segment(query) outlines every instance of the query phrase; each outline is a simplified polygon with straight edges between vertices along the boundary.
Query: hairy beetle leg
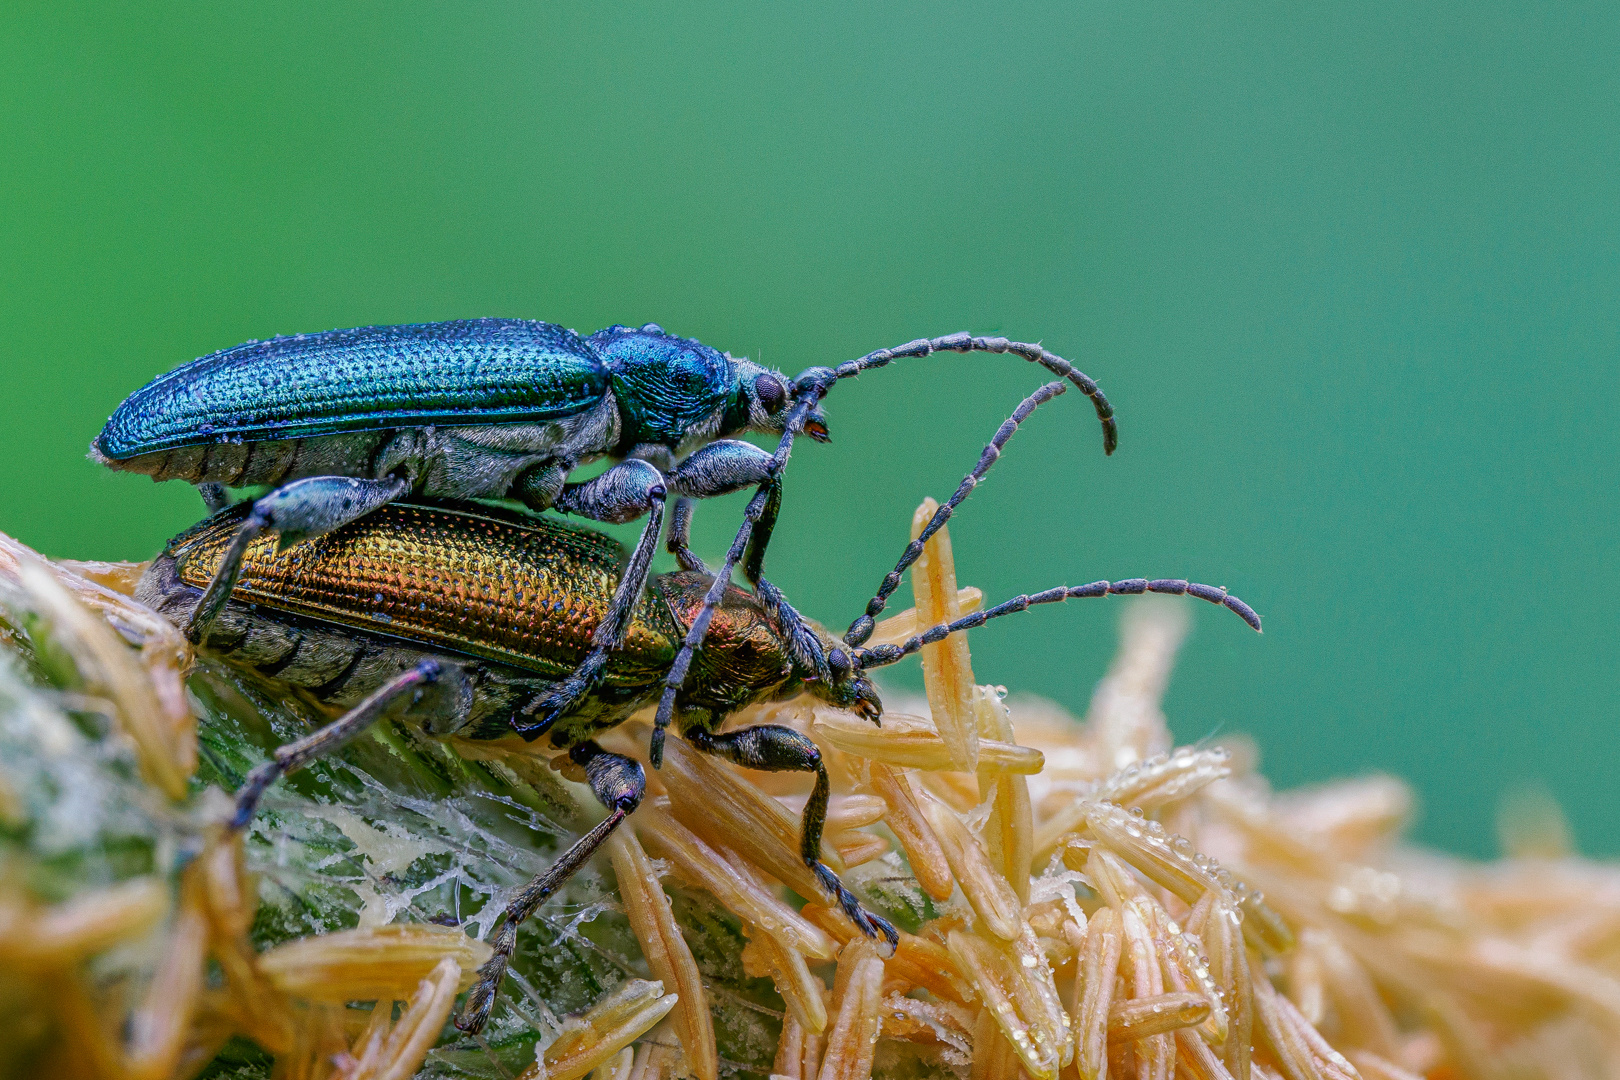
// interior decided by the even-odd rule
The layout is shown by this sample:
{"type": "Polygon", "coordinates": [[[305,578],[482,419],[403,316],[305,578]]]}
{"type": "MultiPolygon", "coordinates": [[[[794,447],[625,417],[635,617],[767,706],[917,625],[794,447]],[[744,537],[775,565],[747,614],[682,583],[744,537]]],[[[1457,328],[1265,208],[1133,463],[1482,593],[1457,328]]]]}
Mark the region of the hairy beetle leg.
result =
{"type": "MultiPolygon", "coordinates": [[[[764,557],[779,514],[782,492],[780,477],[773,469],[774,456],[747,443],[715,443],[687,459],[678,475],[700,456],[721,457],[714,449],[729,446],[737,449],[725,450],[732,460],[725,462],[730,470],[726,489],[713,486],[695,491],[705,498],[756,483],[765,497],[748,536],[741,563],[744,578],[780,626],[791,657],[800,669],[813,672],[824,681],[832,677],[820,640],[782,592],[763,577],[764,557]]],[[[749,514],[756,508],[750,503],[749,514]]]]}
{"type": "MultiPolygon", "coordinates": [[[[703,604],[688,630],[665,678],[656,713],[649,751],[650,762],[655,769],[660,767],[666,729],[673,719],[676,697],[686,678],[695,650],[701,646],[732,571],[751,544],[755,528],[768,514],[767,535],[775,513],[770,504],[773,498],[779,503],[780,493],[779,477],[790,455],[796,432],[804,423],[826,387],[812,386],[796,391],[794,405],[784,417],[782,437],[774,454],[757,459],[762,478],[744,511],[744,519],[704,599],[703,604]]],[[[749,553],[748,566],[762,572],[764,544],[757,544],[749,553]]],[[[797,626],[803,624],[793,611],[797,626]]]]}
{"type": "Polygon", "coordinates": [[[671,490],[679,495],[670,526],[667,548],[677,559],[683,569],[708,573],[708,568],[689,548],[692,500],[710,498],[773,482],[773,455],[749,443],[738,440],[717,440],[688,456],[670,473],[671,490]]]}
{"type": "Polygon", "coordinates": [[[770,477],[765,483],[766,498],[757,523],[751,533],[741,562],[744,576],[766,608],[779,623],[789,654],[800,669],[813,672],[824,682],[830,682],[833,677],[823,645],[806,621],[788,601],[784,594],[763,576],[765,551],[772,536],[780,509],[782,486],[779,477],[770,477]]]}
{"type": "Polygon", "coordinates": [[[632,459],[611,468],[592,480],[565,487],[554,508],[597,521],[621,523],[646,514],[648,519],[623,572],[608,610],[593,631],[591,650],[575,670],[553,690],[524,710],[538,717],[530,723],[514,722],[513,729],[530,742],[548,730],[556,721],[583,698],[598,681],[612,653],[623,645],[636,604],[650,577],[651,563],[662,527],[667,490],[663,474],[648,462],[632,459]]]}
{"type": "Polygon", "coordinates": [[[422,661],[384,685],[343,716],[306,737],[276,748],[270,760],[252,770],[237,793],[235,809],[228,826],[232,830],[241,830],[249,823],[265,790],[280,777],[298,770],[311,761],[335,750],[366,730],[405,695],[438,681],[442,673],[442,666],[438,661],[429,659],[422,661]]]}
{"type": "Polygon", "coordinates": [[[321,536],[360,518],[409,491],[410,482],[394,476],[377,481],[325,475],[295,481],[258,499],[233,539],[183,632],[194,645],[202,642],[225,605],[241,573],[243,560],[250,545],[265,531],[279,536],[282,550],[306,539],[321,536]]]}
{"type": "MultiPolygon", "coordinates": [[[[622,577],[609,610],[595,629],[592,652],[566,680],[531,708],[537,719],[531,724],[514,723],[514,730],[530,741],[546,731],[593,687],[612,653],[623,644],[634,606],[647,583],[668,491],[684,499],[714,497],[773,480],[773,455],[741,440],[716,440],[688,456],[665,478],[652,463],[630,458],[590,481],[566,486],[555,508],[597,521],[623,522],[649,512],[649,518],[622,577]]],[[[685,512],[678,535],[672,531],[671,545],[683,548],[691,514],[685,512]]]]}
{"type": "Polygon", "coordinates": [[[224,484],[216,482],[205,482],[197,485],[197,490],[205,505],[207,512],[211,515],[228,507],[231,503],[227,490],[224,484]]]}
{"type": "Polygon", "coordinates": [[[707,566],[690,548],[690,531],[693,500],[684,496],[677,499],[672,509],[665,549],[676,558],[678,564],[684,570],[707,574],[711,573],[707,566]]]}
{"type": "Polygon", "coordinates": [[[570,758],[585,769],[587,780],[597,798],[611,813],[510,900],[503,914],[503,921],[492,942],[494,953],[478,970],[479,979],[470,990],[464,1007],[454,1021],[457,1028],[472,1035],[482,1031],[488,1020],[501,982],[515,950],[517,928],[588,860],[620,823],[639,805],[645,790],[645,776],[639,762],[605,751],[593,742],[584,742],[570,749],[570,758]]]}
{"type": "Polygon", "coordinates": [[[802,733],[781,725],[761,725],[718,734],[695,729],[684,736],[697,749],[746,768],[764,771],[795,771],[816,773],[815,786],[805,806],[801,826],[801,857],[833,900],[866,936],[886,941],[891,951],[899,945],[898,933],[889,922],[865,909],[831,869],[820,861],[821,843],[830,795],[830,782],[817,745],[802,733]]]}

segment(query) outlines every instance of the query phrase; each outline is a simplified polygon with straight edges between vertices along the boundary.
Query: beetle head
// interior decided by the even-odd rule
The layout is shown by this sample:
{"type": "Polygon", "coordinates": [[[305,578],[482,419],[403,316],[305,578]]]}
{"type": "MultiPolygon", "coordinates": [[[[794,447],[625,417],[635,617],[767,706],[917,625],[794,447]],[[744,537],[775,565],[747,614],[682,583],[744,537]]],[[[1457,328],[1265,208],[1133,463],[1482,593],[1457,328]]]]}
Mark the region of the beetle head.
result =
{"type": "MultiPolygon", "coordinates": [[[[726,435],[748,431],[766,433],[782,433],[786,419],[793,406],[793,384],[783,373],[744,359],[732,358],[736,382],[734,402],[726,417],[726,435]]],[[[825,422],[821,423],[819,436],[813,431],[811,423],[807,420],[804,430],[820,441],[825,441],[825,422]]],[[[817,409],[811,415],[820,416],[817,409]]]]}
{"type": "Polygon", "coordinates": [[[854,712],[874,724],[880,724],[883,706],[875,686],[858,663],[852,651],[833,639],[818,624],[808,623],[822,641],[825,652],[829,677],[824,679],[818,675],[805,676],[804,683],[810,693],[836,707],[854,712]]]}

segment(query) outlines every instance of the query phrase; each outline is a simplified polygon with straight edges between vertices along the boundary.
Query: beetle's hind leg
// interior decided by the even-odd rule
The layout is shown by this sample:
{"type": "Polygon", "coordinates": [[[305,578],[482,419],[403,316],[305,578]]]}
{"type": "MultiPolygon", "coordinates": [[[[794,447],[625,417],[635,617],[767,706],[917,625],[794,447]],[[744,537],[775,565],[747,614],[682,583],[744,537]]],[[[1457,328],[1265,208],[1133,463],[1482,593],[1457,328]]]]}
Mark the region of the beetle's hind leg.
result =
{"type": "Polygon", "coordinates": [[[465,1006],[454,1022],[459,1030],[476,1035],[487,1023],[497,992],[515,948],[517,928],[588,860],[620,823],[639,805],[645,790],[645,776],[639,762],[602,750],[596,743],[587,741],[570,749],[570,758],[584,769],[587,781],[598,799],[610,811],[608,816],[507,902],[502,924],[493,941],[493,955],[478,971],[479,978],[470,991],[465,1006]]]}
{"type": "Polygon", "coordinates": [[[277,534],[282,550],[304,540],[320,536],[358,519],[407,492],[411,483],[405,478],[362,479],[328,476],[296,480],[256,500],[225,552],[207,588],[183,631],[194,645],[205,640],[208,630],[224,607],[240,575],[244,557],[250,545],[263,533],[277,534]]]}
{"type": "Polygon", "coordinates": [[[249,823],[265,790],[280,777],[298,770],[311,761],[335,750],[363,732],[408,694],[416,692],[439,681],[444,672],[439,660],[424,659],[382,686],[343,716],[306,737],[276,748],[270,760],[251,771],[237,792],[235,809],[228,827],[238,831],[249,823]]]}
{"type": "MultiPolygon", "coordinates": [[[[689,548],[692,500],[714,497],[762,485],[777,486],[771,467],[774,456],[750,443],[739,440],[717,440],[690,454],[670,474],[670,489],[679,496],[672,518],[667,547],[686,571],[709,572],[706,566],[689,548]]],[[[769,526],[764,528],[768,538],[769,526]]]]}
{"type": "Polygon", "coordinates": [[[802,733],[781,725],[760,725],[715,735],[695,728],[684,735],[699,751],[715,755],[742,767],[764,771],[815,772],[815,786],[805,806],[801,826],[801,858],[851,921],[870,938],[884,938],[892,949],[898,945],[898,933],[888,921],[864,909],[857,898],[820,859],[821,842],[830,795],[829,779],[816,744],[802,733]]]}

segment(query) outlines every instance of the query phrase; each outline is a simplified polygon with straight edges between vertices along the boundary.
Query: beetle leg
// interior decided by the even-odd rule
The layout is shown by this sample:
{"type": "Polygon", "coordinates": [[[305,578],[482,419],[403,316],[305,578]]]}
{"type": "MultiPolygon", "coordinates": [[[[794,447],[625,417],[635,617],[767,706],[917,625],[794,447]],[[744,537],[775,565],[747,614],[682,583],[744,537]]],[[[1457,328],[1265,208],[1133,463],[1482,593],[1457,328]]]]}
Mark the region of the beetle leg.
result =
{"type": "MultiPolygon", "coordinates": [[[[687,676],[695,650],[701,646],[716,608],[720,603],[733,568],[741,557],[756,525],[763,516],[770,492],[771,482],[760,483],[744,512],[744,520],[706,594],[702,606],[689,627],[678,651],[666,674],[655,717],[648,758],[655,769],[660,766],[665,732],[673,717],[676,697],[687,676]]],[[[797,432],[825,389],[818,384],[807,386],[797,392],[794,405],[783,419],[783,434],[777,450],[765,467],[768,481],[774,481],[786,465],[797,432]]]]}
{"type": "Polygon", "coordinates": [[[738,440],[722,439],[708,444],[687,457],[672,471],[669,478],[671,490],[683,498],[677,504],[668,539],[668,550],[675,555],[683,569],[708,573],[707,567],[689,550],[691,499],[709,498],[738,491],[770,481],[772,455],[750,443],[738,440]]]}
{"type": "Polygon", "coordinates": [[[633,611],[650,575],[651,562],[661,530],[666,496],[664,478],[653,465],[631,458],[589,481],[567,485],[555,505],[557,509],[599,521],[624,522],[646,513],[648,518],[639,540],[624,569],[610,607],[593,632],[592,648],[580,665],[552,691],[525,711],[538,715],[533,724],[513,728],[530,741],[547,730],[596,684],[612,652],[623,646],[633,611]]]}
{"type": "Polygon", "coordinates": [[[371,480],[332,476],[301,479],[259,498],[233,538],[183,632],[194,645],[204,640],[209,628],[224,607],[238,579],[247,549],[265,531],[278,535],[281,550],[307,539],[317,537],[350,523],[406,493],[410,485],[407,479],[393,477],[371,480]]]}
{"type": "Polygon", "coordinates": [[[855,896],[820,859],[821,843],[830,794],[828,777],[818,746],[804,734],[781,725],[760,725],[714,735],[697,727],[685,733],[685,738],[699,751],[711,754],[745,768],[767,771],[815,772],[815,787],[806,803],[801,826],[801,857],[846,915],[871,939],[884,938],[892,949],[899,944],[896,929],[883,918],[865,910],[855,896]]]}
{"type": "Polygon", "coordinates": [[[229,824],[231,830],[243,830],[251,819],[264,792],[276,779],[299,769],[313,760],[337,749],[367,729],[404,695],[437,682],[444,668],[437,660],[424,659],[374,692],[343,716],[306,737],[276,748],[269,761],[253,769],[237,792],[235,810],[229,824]]]}
{"type": "Polygon", "coordinates": [[[742,566],[745,577],[753,587],[757,596],[779,624],[790,655],[800,670],[814,672],[825,682],[831,682],[834,677],[822,642],[781,591],[763,577],[763,558],[778,516],[781,499],[781,483],[779,478],[772,478],[766,485],[767,495],[761,516],[750,537],[744,556],[742,566]]]}
{"type": "MultiPolygon", "coordinates": [[[[814,671],[824,679],[831,678],[821,642],[782,593],[762,577],[764,555],[780,511],[781,481],[772,469],[773,455],[749,443],[736,440],[716,440],[686,458],[670,477],[671,489],[684,497],[705,498],[760,485],[767,493],[760,517],[750,536],[742,564],[744,576],[782,627],[792,656],[802,669],[814,671]]],[[[670,550],[680,556],[676,548],[676,526],[671,528],[670,550]]],[[[688,522],[681,522],[683,546],[688,522]]]]}
{"type": "Polygon", "coordinates": [[[493,956],[477,970],[479,975],[455,1024],[459,1030],[477,1035],[487,1023],[499,987],[515,949],[517,928],[588,860],[619,824],[638,806],[645,792],[645,775],[638,761],[602,750],[596,743],[587,741],[574,746],[569,753],[571,759],[585,770],[587,781],[598,799],[611,813],[522,889],[507,903],[502,923],[493,940],[493,956]]]}
{"type": "Polygon", "coordinates": [[[627,459],[588,481],[566,484],[553,505],[556,510],[600,522],[623,523],[634,520],[654,509],[662,507],[666,494],[665,477],[655,466],[639,459],[627,459]]]}
{"type": "Polygon", "coordinates": [[[672,510],[666,543],[666,550],[674,556],[683,570],[707,574],[711,571],[690,548],[690,528],[693,500],[683,496],[676,500],[672,510]]]}
{"type": "Polygon", "coordinates": [[[197,490],[204,502],[207,511],[210,516],[224,509],[231,504],[225,485],[217,482],[205,482],[197,485],[197,490]]]}
{"type": "Polygon", "coordinates": [[[741,440],[721,439],[711,442],[682,460],[670,475],[671,489],[681,495],[697,498],[708,498],[743,490],[771,479],[772,454],[741,440]]]}

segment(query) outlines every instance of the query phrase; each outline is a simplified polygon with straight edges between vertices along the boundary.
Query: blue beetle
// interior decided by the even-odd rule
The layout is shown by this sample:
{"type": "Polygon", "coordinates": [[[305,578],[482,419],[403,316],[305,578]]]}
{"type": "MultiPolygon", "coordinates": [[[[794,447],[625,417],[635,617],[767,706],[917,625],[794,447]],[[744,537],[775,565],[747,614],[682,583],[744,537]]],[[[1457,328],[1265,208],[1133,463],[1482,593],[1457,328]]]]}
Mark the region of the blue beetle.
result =
{"type": "MultiPolygon", "coordinates": [[[[277,534],[283,548],[339,528],[400,497],[514,500],[536,510],[551,508],[605,523],[648,518],[588,658],[554,694],[536,705],[541,728],[587,692],[625,635],[633,605],[646,583],[669,495],[677,496],[667,547],[687,570],[706,569],[688,547],[690,501],[757,486],[746,575],[788,629],[799,660],[826,674],[825,651],[784,597],[762,579],[762,560],[779,496],[779,474],[796,431],[826,442],[828,430],[818,402],[836,381],[901,358],[943,350],[1013,352],[1064,376],[1094,400],[1110,453],[1115,443],[1112,410],[1092,380],[1037,345],[961,335],[915,341],[830,368],[811,368],[796,379],[649,325],[635,328],[615,324],[586,338],[552,323],[512,319],[478,319],[436,323],[365,327],[251,342],[205,356],[157,378],[122,402],[90,447],[91,458],[111,468],[197,484],[211,510],[224,506],[226,487],[268,485],[274,490],[256,501],[184,631],[201,641],[231,593],[248,546],[262,533],[277,534]],[[566,480],[575,467],[602,456],[618,462],[597,477],[577,484],[566,480]],[[769,431],[784,435],[776,455],[730,436],[769,431]]],[[[704,617],[686,651],[699,645],[709,620],[704,617]]]]}

